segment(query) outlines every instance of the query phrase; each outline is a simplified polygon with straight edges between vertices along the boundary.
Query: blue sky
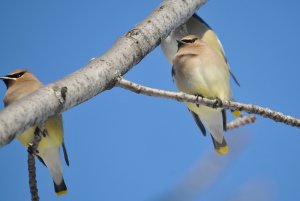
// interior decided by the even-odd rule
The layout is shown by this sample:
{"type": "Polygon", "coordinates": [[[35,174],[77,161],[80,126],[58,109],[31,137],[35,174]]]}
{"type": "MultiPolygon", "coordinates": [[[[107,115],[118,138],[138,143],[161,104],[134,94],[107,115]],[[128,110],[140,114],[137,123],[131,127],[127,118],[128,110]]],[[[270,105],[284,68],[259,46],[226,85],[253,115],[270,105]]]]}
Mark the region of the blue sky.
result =
{"type": "MultiPolygon", "coordinates": [[[[70,160],[70,167],[64,166],[64,177],[69,190],[68,196],[56,197],[48,170],[38,163],[37,172],[38,185],[41,200],[67,200],[146,201],[159,200],[163,197],[183,191],[180,184],[190,177],[196,190],[192,192],[194,200],[299,200],[300,160],[297,155],[300,151],[300,130],[259,117],[257,123],[229,132],[225,134],[232,151],[225,157],[216,156],[212,147],[211,139],[200,134],[184,104],[173,101],[138,95],[115,87],[64,113],[65,140],[70,160]]],[[[147,16],[161,2],[157,0],[147,1],[130,0],[126,1],[44,1],[32,0],[28,1],[2,0],[0,4],[0,74],[7,74],[17,68],[25,68],[34,72],[43,83],[53,82],[82,67],[93,57],[99,56],[112,46],[115,40],[147,16]]],[[[239,1],[211,1],[197,11],[217,33],[222,42],[232,69],[242,86],[238,88],[232,81],[232,89],[236,100],[268,107],[296,117],[300,117],[299,101],[300,73],[299,47],[300,43],[299,2],[290,0],[279,3],[270,0],[239,1]]],[[[30,200],[27,171],[27,151],[16,141],[0,149],[0,174],[1,200],[30,200]]],[[[171,66],[164,57],[160,48],[157,48],[124,77],[128,79],[145,85],[168,90],[176,90],[171,78],[171,66]]],[[[3,98],[6,88],[2,83],[0,94],[3,98]]],[[[194,188],[188,187],[188,191],[194,188]]]]}

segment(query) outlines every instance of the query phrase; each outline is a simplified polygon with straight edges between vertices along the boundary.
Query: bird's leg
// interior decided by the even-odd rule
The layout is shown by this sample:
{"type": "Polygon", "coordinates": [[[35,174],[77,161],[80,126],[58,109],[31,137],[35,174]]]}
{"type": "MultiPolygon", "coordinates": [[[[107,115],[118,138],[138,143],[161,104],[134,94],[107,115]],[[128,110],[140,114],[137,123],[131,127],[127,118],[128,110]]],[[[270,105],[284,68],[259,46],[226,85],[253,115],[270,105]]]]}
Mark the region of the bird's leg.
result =
{"type": "MultiPolygon", "coordinates": [[[[204,97],[200,94],[195,94],[196,97],[196,101],[198,102],[199,100],[199,98],[203,98],[204,97]]],[[[196,104],[196,105],[199,109],[199,103],[197,103],[196,104]]]]}

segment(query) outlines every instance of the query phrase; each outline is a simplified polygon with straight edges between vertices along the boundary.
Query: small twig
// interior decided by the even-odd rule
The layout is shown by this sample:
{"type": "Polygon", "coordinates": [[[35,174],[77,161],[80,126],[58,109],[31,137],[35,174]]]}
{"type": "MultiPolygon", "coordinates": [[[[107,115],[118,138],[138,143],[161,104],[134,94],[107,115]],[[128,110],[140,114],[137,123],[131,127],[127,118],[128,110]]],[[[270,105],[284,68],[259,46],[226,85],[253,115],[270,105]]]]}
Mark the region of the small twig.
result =
{"type": "Polygon", "coordinates": [[[256,119],[256,117],[254,116],[244,116],[237,118],[232,121],[228,123],[227,124],[227,130],[231,130],[247,124],[255,123],[256,119]]]}
{"type": "Polygon", "coordinates": [[[39,201],[38,191],[36,177],[35,157],[35,156],[38,152],[37,148],[39,143],[41,139],[42,134],[42,130],[38,127],[37,126],[34,133],[34,137],[32,143],[29,144],[28,149],[28,163],[29,179],[29,183],[31,195],[31,200],[34,201],[39,201]]]}
{"type": "Polygon", "coordinates": [[[117,80],[116,85],[122,88],[127,89],[136,93],[151,96],[161,97],[163,98],[174,99],[181,102],[186,101],[184,102],[189,102],[203,105],[214,108],[218,107],[219,108],[230,109],[244,111],[251,114],[257,114],[266,118],[292,126],[300,128],[300,120],[290,116],[285,115],[282,113],[265,108],[257,105],[240,103],[232,101],[227,101],[221,102],[215,99],[209,99],[200,97],[193,95],[188,94],[181,92],[174,92],[156,89],[148,87],[143,86],[129,81],[119,77],[117,80]]]}

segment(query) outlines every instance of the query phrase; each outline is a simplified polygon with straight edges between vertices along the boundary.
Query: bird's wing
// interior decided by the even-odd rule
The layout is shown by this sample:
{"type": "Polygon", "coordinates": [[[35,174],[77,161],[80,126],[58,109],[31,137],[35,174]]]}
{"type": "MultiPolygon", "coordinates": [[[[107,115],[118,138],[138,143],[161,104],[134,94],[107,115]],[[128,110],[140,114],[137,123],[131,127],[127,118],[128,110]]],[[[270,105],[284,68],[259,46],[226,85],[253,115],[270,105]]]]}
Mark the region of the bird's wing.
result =
{"type": "Polygon", "coordinates": [[[66,163],[69,167],[69,160],[67,150],[64,142],[63,141],[62,145],[64,157],[66,163]]]}
{"type": "Polygon", "coordinates": [[[187,22],[187,32],[190,34],[196,35],[200,37],[216,50],[218,52],[222,55],[227,64],[229,68],[230,75],[234,81],[239,87],[240,85],[235,75],[231,72],[225,52],[221,42],[220,41],[218,37],[211,27],[199,16],[196,14],[194,14],[187,22]]]}
{"type": "Polygon", "coordinates": [[[223,126],[223,130],[226,131],[227,129],[227,122],[226,111],[224,108],[222,111],[223,126]]]}
{"type": "Polygon", "coordinates": [[[36,156],[41,163],[45,166],[47,167],[45,163],[41,157],[37,155],[36,156]]]}
{"type": "Polygon", "coordinates": [[[198,115],[192,111],[190,110],[189,110],[192,115],[193,118],[198,127],[201,131],[204,137],[205,135],[206,137],[206,130],[198,115]]]}
{"type": "MultiPolygon", "coordinates": [[[[201,17],[196,14],[194,14],[187,22],[180,26],[170,33],[170,34],[166,39],[162,41],[161,46],[162,49],[169,62],[172,63],[172,60],[178,49],[176,40],[180,39],[185,36],[188,35],[195,35],[201,38],[211,46],[223,57],[227,64],[228,64],[224,49],[218,37],[213,30],[201,17]]],[[[230,75],[234,81],[239,87],[240,85],[236,77],[230,70],[230,67],[229,69],[230,75]]]]}

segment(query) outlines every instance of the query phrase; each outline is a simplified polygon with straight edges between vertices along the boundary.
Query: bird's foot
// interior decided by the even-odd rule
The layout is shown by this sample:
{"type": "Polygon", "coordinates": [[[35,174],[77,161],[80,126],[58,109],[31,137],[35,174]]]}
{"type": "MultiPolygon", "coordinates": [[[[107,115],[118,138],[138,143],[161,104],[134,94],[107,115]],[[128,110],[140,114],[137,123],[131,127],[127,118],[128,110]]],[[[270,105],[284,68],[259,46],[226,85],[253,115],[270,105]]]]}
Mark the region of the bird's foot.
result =
{"type": "Polygon", "coordinates": [[[36,127],[34,134],[37,136],[44,137],[48,136],[48,131],[45,129],[42,130],[38,127],[36,127]]]}
{"type": "Polygon", "coordinates": [[[217,97],[213,105],[211,106],[214,108],[219,108],[223,106],[223,103],[221,99],[217,97]]]}
{"type": "Polygon", "coordinates": [[[42,132],[42,136],[44,137],[48,136],[48,132],[45,128],[42,132]]]}
{"type": "Polygon", "coordinates": [[[33,146],[33,143],[28,143],[28,147],[27,150],[29,154],[33,155],[37,155],[39,152],[36,148],[36,151],[33,146]]]}
{"type": "MultiPolygon", "coordinates": [[[[200,94],[195,94],[196,97],[196,101],[198,102],[199,100],[199,98],[203,98],[204,97],[200,94]]],[[[199,109],[199,103],[197,103],[196,104],[196,105],[199,109]]]]}
{"type": "Polygon", "coordinates": [[[34,135],[38,136],[42,136],[40,135],[41,133],[41,131],[39,127],[36,127],[35,132],[34,130],[34,135]]]}

